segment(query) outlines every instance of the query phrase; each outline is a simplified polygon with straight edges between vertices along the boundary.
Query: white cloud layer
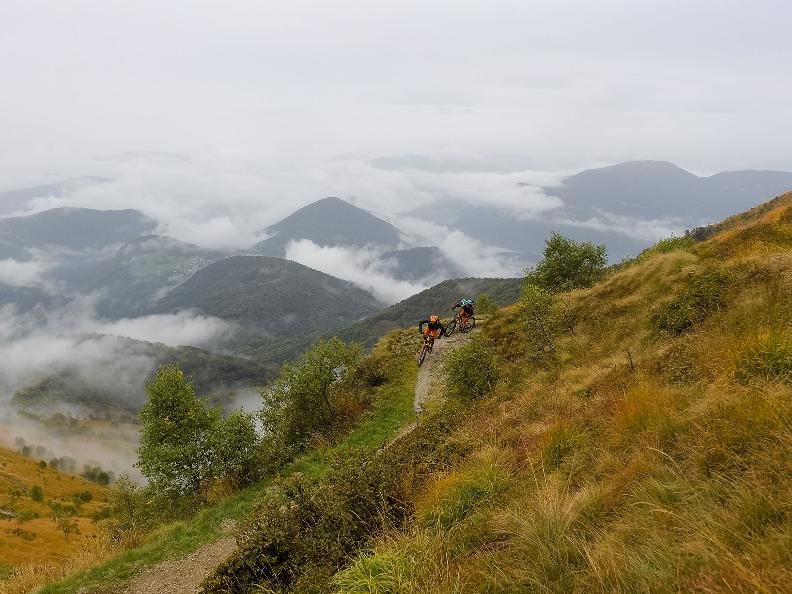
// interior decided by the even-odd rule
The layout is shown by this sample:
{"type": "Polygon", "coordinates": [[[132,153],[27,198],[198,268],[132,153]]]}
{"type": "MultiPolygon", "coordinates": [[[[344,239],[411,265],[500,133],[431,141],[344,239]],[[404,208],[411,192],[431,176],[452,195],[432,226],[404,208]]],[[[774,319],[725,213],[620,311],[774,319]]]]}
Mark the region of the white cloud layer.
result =
{"type": "Polygon", "coordinates": [[[153,362],[145,349],[118,339],[118,337],[130,337],[140,341],[159,342],[174,346],[181,345],[204,346],[227,335],[232,329],[226,322],[189,313],[149,316],[110,322],[99,320],[94,316],[90,302],[80,301],[71,304],[59,312],[45,313],[37,310],[19,315],[13,306],[0,307],[0,402],[12,395],[15,389],[44,375],[71,369],[82,375],[89,385],[123,391],[140,384],[152,369],[153,362]]]}
{"type": "Polygon", "coordinates": [[[47,262],[39,260],[19,261],[12,259],[4,259],[0,261],[0,284],[22,287],[31,287],[44,286],[47,284],[44,277],[45,273],[51,268],[47,262]]]}
{"type": "Polygon", "coordinates": [[[301,264],[351,282],[365,290],[370,291],[377,299],[386,304],[393,304],[422,290],[434,283],[417,283],[394,279],[392,268],[387,259],[383,259],[383,251],[373,246],[366,248],[353,248],[330,246],[320,246],[309,240],[291,241],[286,248],[286,257],[301,264]]]}

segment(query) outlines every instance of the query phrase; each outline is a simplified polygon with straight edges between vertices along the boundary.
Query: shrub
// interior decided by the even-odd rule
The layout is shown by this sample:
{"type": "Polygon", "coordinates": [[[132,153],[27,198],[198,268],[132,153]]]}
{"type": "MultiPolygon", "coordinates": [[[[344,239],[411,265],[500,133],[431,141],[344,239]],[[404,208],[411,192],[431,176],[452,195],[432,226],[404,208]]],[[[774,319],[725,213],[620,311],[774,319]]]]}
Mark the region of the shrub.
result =
{"type": "Polygon", "coordinates": [[[684,291],[663,307],[653,317],[653,323],[659,331],[676,335],[680,334],[724,305],[726,292],[728,287],[729,277],[725,272],[718,270],[713,270],[704,273],[692,279],[684,291]]]}
{"type": "Polygon", "coordinates": [[[345,376],[347,371],[355,367],[361,359],[362,347],[354,343],[346,343],[335,337],[329,340],[321,340],[304,354],[297,362],[284,364],[280,375],[275,383],[262,392],[263,405],[261,419],[272,441],[287,454],[297,452],[304,448],[312,436],[317,434],[327,438],[332,435],[338,412],[333,403],[333,387],[345,376]]]}
{"type": "Polygon", "coordinates": [[[147,505],[148,495],[145,490],[132,480],[128,475],[122,474],[109,490],[106,497],[106,502],[97,519],[110,518],[106,525],[107,531],[112,541],[117,542],[133,542],[137,541],[137,536],[154,524],[152,513],[153,509],[147,505]]]}
{"type": "Polygon", "coordinates": [[[218,466],[216,470],[217,474],[230,482],[236,487],[242,487],[252,483],[261,477],[263,465],[262,451],[256,428],[254,416],[241,411],[237,411],[218,421],[215,431],[215,446],[217,450],[216,457],[218,466]]]}
{"type": "Polygon", "coordinates": [[[744,351],[738,363],[735,373],[736,378],[743,382],[747,382],[753,378],[762,381],[777,381],[785,383],[792,383],[792,344],[786,336],[774,333],[765,339],[753,345],[744,351]]]}
{"type": "Polygon", "coordinates": [[[44,499],[44,493],[42,487],[38,485],[33,485],[30,490],[30,496],[34,501],[38,502],[42,502],[44,499]]]}
{"type": "Polygon", "coordinates": [[[444,367],[448,391],[464,400],[471,400],[483,397],[490,391],[497,380],[497,368],[495,356],[495,350],[491,340],[480,334],[475,334],[465,344],[449,355],[444,367]]]}
{"type": "Polygon", "coordinates": [[[554,337],[552,332],[555,324],[555,315],[556,295],[538,285],[528,283],[524,287],[520,300],[525,326],[526,336],[529,344],[533,349],[535,356],[543,356],[546,351],[555,352],[554,337]]]}
{"type": "Polygon", "coordinates": [[[416,491],[422,488],[431,473],[447,469],[460,455],[460,448],[447,445],[446,438],[459,420],[453,409],[447,407],[444,414],[430,417],[410,433],[380,452],[353,451],[338,457],[320,481],[314,481],[302,475],[294,475],[268,491],[238,532],[238,550],[205,580],[202,591],[206,593],[241,593],[255,590],[285,592],[327,592],[333,574],[348,563],[350,557],[371,538],[387,528],[400,525],[406,518],[416,491]]]}
{"type": "Polygon", "coordinates": [[[553,233],[546,241],[542,260],[526,273],[527,284],[533,284],[551,292],[561,292],[577,288],[584,288],[593,285],[602,275],[607,264],[606,246],[602,245],[595,245],[590,242],[576,242],[557,233],[553,233]]]}

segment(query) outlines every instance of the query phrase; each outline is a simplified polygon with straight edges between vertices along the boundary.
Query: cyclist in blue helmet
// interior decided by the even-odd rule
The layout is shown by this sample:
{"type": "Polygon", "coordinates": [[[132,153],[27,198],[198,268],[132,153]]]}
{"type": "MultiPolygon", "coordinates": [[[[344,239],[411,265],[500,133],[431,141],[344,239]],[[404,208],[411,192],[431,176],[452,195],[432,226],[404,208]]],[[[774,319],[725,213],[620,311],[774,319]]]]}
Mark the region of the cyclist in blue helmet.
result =
{"type": "Polygon", "coordinates": [[[455,304],[452,308],[454,310],[461,308],[460,313],[460,321],[463,325],[467,323],[470,318],[474,316],[474,300],[467,298],[462,298],[459,302],[455,304]]]}

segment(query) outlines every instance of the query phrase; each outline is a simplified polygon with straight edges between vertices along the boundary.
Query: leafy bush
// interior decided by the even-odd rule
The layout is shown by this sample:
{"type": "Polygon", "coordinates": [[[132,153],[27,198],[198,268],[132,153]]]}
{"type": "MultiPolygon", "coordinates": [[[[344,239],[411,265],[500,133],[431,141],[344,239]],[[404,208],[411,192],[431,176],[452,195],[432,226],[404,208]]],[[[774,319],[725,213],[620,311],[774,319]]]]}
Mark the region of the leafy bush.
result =
{"type": "Polygon", "coordinates": [[[429,418],[411,433],[382,451],[353,451],[337,458],[325,476],[319,482],[302,475],[293,475],[269,491],[240,528],[237,551],[204,581],[204,593],[241,593],[255,590],[285,592],[327,592],[333,575],[371,538],[387,528],[400,525],[406,518],[416,491],[421,488],[432,472],[447,468],[459,455],[459,449],[447,444],[446,437],[459,420],[451,410],[447,414],[429,418]]]}
{"type": "Polygon", "coordinates": [[[225,418],[219,420],[214,431],[215,437],[216,457],[218,466],[216,470],[217,476],[227,480],[236,487],[243,487],[252,483],[260,478],[264,464],[263,455],[256,429],[255,416],[241,411],[236,411],[225,418]]]}
{"type": "Polygon", "coordinates": [[[335,337],[329,340],[322,339],[294,363],[285,364],[277,381],[262,392],[263,406],[261,418],[271,440],[288,455],[303,449],[311,437],[318,434],[326,438],[331,436],[339,413],[334,404],[333,389],[344,376],[360,362],[363,348],[354,343],[346,343],[335,337]]]}
{"type": "Polygon", "coordinates": [[[481,398],[487,394],[497,380],[497,368],[494,347],[491,340],[480,334],[475,334],[455,351],[449,355],[444,367],[448,391],[464,400],[471,400],[481,398]]]}
{"type": "Polygon", "coordinates": [[[546,241],[542,260],[526,272],[526,283],[536,285],[550,292],[561,292],[577,288],[584,288],[593,285],[602,275],[607,264],[606,246],[602,245],[595,245],[590,242],[576,242],[557,233],[553,233],[546,241]]]}
{"type": "Polygon", "coordinates": [[[680,334],[724,305],[726,293],[730,278],[725,272],[718,270],[713,270],[704,273],[692,279],[685,290],[663,307],[653,317],[653,323],[658,330],[676,335],[680,334]]]}
{"type": "Polygon", "coordinates": [[[33,485],[30,490],[30,496],[34,501],[38,502],[42,502],[44,499],[44,493],[42,487],[38,485],[33,485]]]}

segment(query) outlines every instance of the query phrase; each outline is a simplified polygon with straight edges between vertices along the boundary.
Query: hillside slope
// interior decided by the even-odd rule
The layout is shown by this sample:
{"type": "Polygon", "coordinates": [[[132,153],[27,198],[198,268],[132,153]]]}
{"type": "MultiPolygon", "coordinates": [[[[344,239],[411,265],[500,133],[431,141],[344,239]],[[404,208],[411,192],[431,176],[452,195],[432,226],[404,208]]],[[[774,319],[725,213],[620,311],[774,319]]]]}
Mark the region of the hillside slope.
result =
{"type": "Polygon", "coordinates": [[[330,330],[353,322],[377,310],[378,304],[372,295],[347,282],[287,260],[262,256],[236,256],[219,261],[199,271],[185,282],[169,292],[154,308],[155,312],[165,313],[185,309],[190,309],[255,328],[260,332],[273,337],[330,330]]]}
{"type": "Polygon", "coordinates": [[[118,336],[89,335],[82,338],[82,342],[93,348],[110,350],[136,363],[135,368],[139,375],[128,374],[126,381],[109,381],[96,372],[92,374],[78,365],[43,371],[41,377],[15,391],[10,404],[19,411],[43,420],[57,413],[97,418],[123,419],[135,423],[137,414],[146,401],[145,386],[161,365],[172,364],[179,365],[197,387],[212,403],[229,406],[236,390],[262,385],[276,374],[278,366],[188,346],[171,347],[160,343],[151,343],[118,336]]]}
{"type": "Polygon", "coordinates": [[[109,257],[64,262],[52,271],[52,277],[61,282],[71,291],[81,294],[97,294],[97,313],[113,319],[133,316],[148,309],[168,291],[186,280],[198,270],[224,257],[223,252],[204,249],[191,244],[187,244],[165,236],[146,235],[124,245],[109,257]]]}
{"type": "MultiPolygon", "coordinates": [[[[42,563],[67,559],[76,554],[97,534],[97,527],[91,520],[91,516],[99,510],[105,497],[107,489],[78,476],[56,471],[34,456],[26,457],[0,444],[0,509],[8,513],[0,513],[0,574],[9,567],[32,563],[42,563]],[[56,502],[65,505],[74,505],[74,494],[89,494],[79,506],[73,519],[79,531],[66,536],[59,528],[49,504],[56,502]],[[39,487],[42,494],[40,500],[32,491],[34,487],[39,487]]],[[[0,592],[3,582],[0,578],[0,592]]]]}
{"type": "Polygon", "coordinates": [[[707,241],[696,243],[689,238],[662,242],[632,262],[619,266],[593,288],[560,295],[546,315],[517,305],[502,310],[481,330],[493,351],[499,381],[447,439],[469,453],[454,468],[440,474],[413,500],[413,517],[400,528],[379,532],[371,548],[332,580],[336,592],[781,592],[792,588],[792,192],[719,225],[707,241]]]}
{"type": "Polygon", "coordinates": [[[475,298],[482,293],[487,293],[499,306],[513,303],[519,298],[522,279],[468,278],[446,280],[360,321],[341,333],[344,338],[359,341],[369,346],[382,336],[395,329],[411,326],[435,312],[442,317],[450,317],[454,314],[449,309],[463,297],[475,298]]]}

